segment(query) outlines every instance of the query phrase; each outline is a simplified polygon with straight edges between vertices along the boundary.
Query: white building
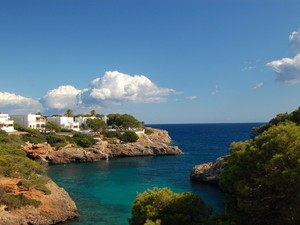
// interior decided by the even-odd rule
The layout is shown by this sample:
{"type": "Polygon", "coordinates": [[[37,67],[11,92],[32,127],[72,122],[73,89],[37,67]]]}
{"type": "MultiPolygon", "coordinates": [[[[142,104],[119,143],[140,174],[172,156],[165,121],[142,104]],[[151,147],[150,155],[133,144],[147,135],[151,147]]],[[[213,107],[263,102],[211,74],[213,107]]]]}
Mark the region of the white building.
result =
{"type": "Polygon", "coordinates": [[[0,113],[0,129],[5,131],[8,132],[12,132],[16,131],[14,129],[14,121],[12,120],[10,120],[10,118],[8,114],[4,114],[0,113]]]}
{"type": "Polygon", "coordinates": [[[86,123],[88,119],[98,119],[96,118],[102,119],[106,124],[107,122],[107,116],[106,115],[102,117],[104,118],[95,117],[93,116],[85,117],[80,117],[82,116],[78,117],[75,117],[75,121],[78,122],[80,127],[83,125],[85,126],[87,125],[86,123]]]}
{"type": "Polygon", "coordinates": [[[79,116],[81,117],[75,117],[75,121],[78,122],[80,127],[82,127],[82,125],[86,126],[87,124],[86,123],[88,119],[93,119],[97,118],[93,116],[87,117],[83,117],[79,116]]]}
{"type": "Polygon", "coordinates": [[[10,116],[14,123],[19,125],[25,128],[29,128],[33,129],[44,130],[46,122],[44,117],[40,115],[30,114],[26,115],[12,115],[10,116]]]}
{"type": "Polygon", "coordinates": [[[62,116],[60,117],[47,117],[47,121],[56,123],[58,125],[62,128],[68,129],[76,131],[77,131],[81,130],[79,128],[79,123],[74,121],[73,117],[70,117],[62,116]]]}

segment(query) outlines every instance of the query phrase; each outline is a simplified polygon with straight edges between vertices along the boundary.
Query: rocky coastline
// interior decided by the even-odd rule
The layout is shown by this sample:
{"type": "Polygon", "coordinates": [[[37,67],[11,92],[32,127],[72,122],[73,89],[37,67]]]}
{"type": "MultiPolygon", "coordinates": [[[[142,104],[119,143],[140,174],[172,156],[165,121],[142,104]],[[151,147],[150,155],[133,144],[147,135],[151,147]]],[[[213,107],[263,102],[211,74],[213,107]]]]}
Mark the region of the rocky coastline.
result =
{"type": "Polygon", "coordinates": [[[79,216],[77,208],[74,202],[69,195],[64,189],[59,187],[50,179],[46,185],[51,192],[51,194],[47,195],[40,191],[35,189],[27,190],[17,185],[19,179],[13,178],[4,177],[0,177],[0,185],[5,189],[7,193],[15,195],[21,194],[28,198],[37,200],[41,202],[41,205],[37,208],[31,205],[23,206],[19,208],[8,210],[6,206],[0,204],[0,224],[19,225],[26,224],[45,225],[50,224],[54,224],[68,220],[72,219],[79,216]]]}
{"type": "MultiPolygon", "coordinates": [[[[115,157],[153,156],[160,155],[178,155],[183,153],[177,146],[170,146],[171,139],[167,131],[158,129],[152,129],[152,134],[139,134],[139,140],[134,143],[122,143],[116,139],[105,139],[98,136],[97,143],[91,147],[87,148],[83,148],[70,144],[64,147],[58,148],[54,148],[46,143],[38,144],[26,143],[23,149],[31,159],[38,161],[45,166],[53,164],[63,164],[79,162],[92,162],[115,157]]],[[[65,190],[57,186],[50,178],[46,186],[51,191],[51,195],[46,195],[42,192],[34,189],[29,190],[23,189],[17,184],[20,179],[5,177],[0,177],[0,186],[9,194],[17,195],[21,194],[28,198],[37,200],[42,203],[39,207],[29,206],[24,206],[9,211],[4,205],[0,205],[0,224],[7,224],[18,225],[25,224],[46,225],[59,223],[79,216],[76,205],[65,190]]]]}
{"type": "Polygon", "coordinates": [[[92,162],[115,157],[124,157],[145,156],[168,155],[179,155],[183,152],[176,146],[170,146],[171,139],[167,131],[158,129],[150,129],[154,132],[150,134],[139,134],[139,140],[134,143],[128,143],[124,144],[117,140],[106,140],[101,138],[97,138],[97,143],[91,147],[87,148],[81,148],[70,144],[57,150],[46,143],[42,144],[34,144],[28,143],[23,147],[29,157],[40,162],[45,165],[52,164],[65,164],[79,162],[92,162]]]}
{"type": "Polygon", "coordinates": [[[224,169],[224,157],[220,157],[214,162],[210,162],[201,164],[194,166],[191,170],[190,176],[191,180],[200,182],[204,182],[212,184],[219,185],[220,177],[224,169]]]}

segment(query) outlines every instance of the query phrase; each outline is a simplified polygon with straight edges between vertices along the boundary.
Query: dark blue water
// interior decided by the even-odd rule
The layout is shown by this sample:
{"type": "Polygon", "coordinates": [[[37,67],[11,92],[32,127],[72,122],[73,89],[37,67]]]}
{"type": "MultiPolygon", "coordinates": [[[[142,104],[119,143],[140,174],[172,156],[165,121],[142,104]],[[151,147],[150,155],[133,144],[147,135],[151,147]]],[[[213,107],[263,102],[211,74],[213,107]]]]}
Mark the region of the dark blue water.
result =
{"type": "Polygon", "coordinates": [[[173,141],[171,145],[178,145],[185,154],[178,156],[136,157],[130,158],[115,158],[108,161],[104,160],[99,162],[51,166],[47,174],[60,186],[66,189],[77,205],[81,215],[79,219],[73,220],[63,224],[73,225],[77,224],[118,225],[128,224],[126,219],[130,217],[131,205],[135,198],[137,193],[141,193],[149,188],[158,187],[168,187],[177,192],[190,191],[202,197],[206,202],[214,207],[218,211],[222,210],[223,193],[214,186],[200,183],[191,182],[189,176],[191,168],[197,164],[215,160],[220,156],[226,155],[231,142],[236,141],[242,141],[248,139],[252,133],[252,128],[261,125],[256,123],[249,123],[245,124],[208,124],[150,125],[153,127],[168,130],[173,141]]]}

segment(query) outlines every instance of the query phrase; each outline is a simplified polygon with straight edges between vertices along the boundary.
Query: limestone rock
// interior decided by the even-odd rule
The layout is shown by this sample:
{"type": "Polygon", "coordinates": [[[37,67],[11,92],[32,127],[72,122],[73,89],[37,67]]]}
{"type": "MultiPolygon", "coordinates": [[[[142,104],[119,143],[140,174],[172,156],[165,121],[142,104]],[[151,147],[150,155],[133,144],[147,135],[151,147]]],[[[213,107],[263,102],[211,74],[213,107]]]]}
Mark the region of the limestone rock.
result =
{"type": "Polygon", "coordinates": [[[193,180],[197,181],[206,182],[214,184],[218,184],[220,179],[220,177],[224,167],[224,159],[225,158],[221,157],[217,159],[216,162],[210,162],[194,166],[191,171],[190,178],[193,180]]]}
{"type": "Polygon", "coordinates": [[[0,181],[0,185],[6,190],[8,189],[14,191],[9,194],[19,194],[21,193],[25,196],[31,199],[39,200],[41,204],[37,209],[33,206],[25,206],[9,211],[7,211],[5,206],[0,205],[0,224],[18,225],[25,224],[43,225],[54,224],[68,220],[79,216],[79,214],[76,205],[65,190],[57,186],[53,181],[49,179],[47,186],[51,193],[50,195],[46,195],[42,192],[34,189],[29,191],[23,190],[15,184],[20,180],[13,178],[1,177],[0,181]]]}
{"type": "Polygon", "coordinates": [[[44,164],[64,164],[76,162],[91,162],[112,157],[120,157],[143,156],[166,155],[178,155],[183,153],[177,146],[170,146],[171,139],[167,131],[158,129],[151,128],[153,133],[149,135],[143,134],[139,134],[139,140],[134,143],[123,144],[116,140],[112,141],[103,140],[100,138],[97,139],[97,143],[93,146],[89,148],[83,148],[77,147],[71,144],[56,150],[46,143],[36,145],[28,143],[23,147],[29,157],[38,161],[44,164]]]}

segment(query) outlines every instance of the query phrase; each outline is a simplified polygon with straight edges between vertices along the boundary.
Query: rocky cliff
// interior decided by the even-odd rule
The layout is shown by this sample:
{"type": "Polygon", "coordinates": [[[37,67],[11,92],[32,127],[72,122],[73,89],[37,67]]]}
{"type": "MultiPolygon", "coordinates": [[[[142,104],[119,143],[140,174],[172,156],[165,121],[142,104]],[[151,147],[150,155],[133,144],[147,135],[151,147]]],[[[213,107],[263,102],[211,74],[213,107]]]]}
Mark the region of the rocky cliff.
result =
{"type": "Polygon", "coordinates": [[[158,129],[150,129],[154,132],[149,135],[143,134],[139,134],[139,139],[137,142],[124,144],[117,140],[105,140],[103,137],[97,138],[97,143],[93,146],[89,148],[84,148],[76,147],[73,145],[68,145],[62,148],[56,149],[47,144],[42,144],[34,145],[29,143],[23,148],[31,158],[39,161],[44,164],[63,164],[75,162],[87,162],[96,161],[113,157],[147,156],[160,155],[177,155],[182,154],[181,150],[176,146],[170,146],[171,139],[167,131],[158,129]]]}
{"type": "Polygon", "coordinates": [[[224,158],[220,157],[214,162],[210,162],[194,166],[191,171],[190,176],[191,179],[195,181],[208,182],[208,183],[217,184],[219,183],[220,177],[224,167],[224,158]]]}
{"type": "Polygon", "coordinates": [[[22,194],[28,198],[37,200],[41,202],[40,206],[36,208],[33,206],[23,206],[19,208],[8,211],[6,206],[0,204],[0,224],[17,225],[29,224],[42,225],[54,224],[68,220],[73,218],[79,216],[78,211],[75,204],[68,194],[65,190],[59,187],[50,179],[46,185],[51,192],[51,194],[47,195],[40,191],[34,189],[32,190],[25,190],[21,187],[17,185],[19,179],[14,178],[0,177],[0,184],[3,189],[8,193],[13,195],[22,194]]]}

